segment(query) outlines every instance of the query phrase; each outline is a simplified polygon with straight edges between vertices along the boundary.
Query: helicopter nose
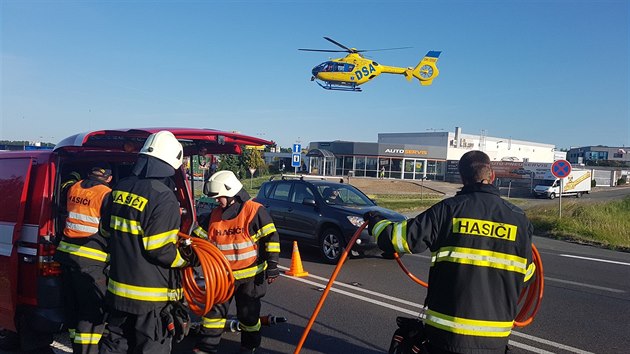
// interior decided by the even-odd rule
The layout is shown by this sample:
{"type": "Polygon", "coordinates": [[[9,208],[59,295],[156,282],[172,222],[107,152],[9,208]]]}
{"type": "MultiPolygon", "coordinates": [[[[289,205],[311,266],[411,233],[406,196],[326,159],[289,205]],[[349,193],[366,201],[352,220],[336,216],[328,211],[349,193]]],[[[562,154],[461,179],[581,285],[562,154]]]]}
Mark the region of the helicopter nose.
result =
{"type": "Polygon", "coordinates": [[[314,67],[312,70],[312,74],[315,78],[317,76],[318,72],[319,72],[318,67],[314,67]]]}

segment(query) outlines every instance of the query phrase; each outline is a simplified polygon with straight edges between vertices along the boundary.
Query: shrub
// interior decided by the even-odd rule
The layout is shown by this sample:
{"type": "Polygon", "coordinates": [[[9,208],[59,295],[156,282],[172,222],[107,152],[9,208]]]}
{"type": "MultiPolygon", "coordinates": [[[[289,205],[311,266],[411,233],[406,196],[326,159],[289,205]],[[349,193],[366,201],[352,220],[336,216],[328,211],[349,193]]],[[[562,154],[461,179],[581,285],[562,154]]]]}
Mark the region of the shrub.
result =
{"type": "Polygon", "coordinates": [[[591,187],[596,187],[597,184],[595,179],[592,179],[591,182],[591,187]]]}
{"type": "Polygon", "coordinates": [[[619,178],[617,182],[617,185],[625,185],[627,182],[626,176],[619,178]]]}

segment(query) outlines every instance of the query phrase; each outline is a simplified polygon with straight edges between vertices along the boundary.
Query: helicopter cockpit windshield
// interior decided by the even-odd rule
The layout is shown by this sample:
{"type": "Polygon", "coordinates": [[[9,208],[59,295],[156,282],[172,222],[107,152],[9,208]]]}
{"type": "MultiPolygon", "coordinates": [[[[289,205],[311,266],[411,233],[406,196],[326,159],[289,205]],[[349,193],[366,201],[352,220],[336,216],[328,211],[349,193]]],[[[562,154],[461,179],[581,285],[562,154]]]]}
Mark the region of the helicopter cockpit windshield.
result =
{"type": "Polygon", "coordinates": [[[343,63],[329,61],[321,64],[313,68],[313,76],[320,72],[352,72],[355,65],[351,64],[343,63]]]}

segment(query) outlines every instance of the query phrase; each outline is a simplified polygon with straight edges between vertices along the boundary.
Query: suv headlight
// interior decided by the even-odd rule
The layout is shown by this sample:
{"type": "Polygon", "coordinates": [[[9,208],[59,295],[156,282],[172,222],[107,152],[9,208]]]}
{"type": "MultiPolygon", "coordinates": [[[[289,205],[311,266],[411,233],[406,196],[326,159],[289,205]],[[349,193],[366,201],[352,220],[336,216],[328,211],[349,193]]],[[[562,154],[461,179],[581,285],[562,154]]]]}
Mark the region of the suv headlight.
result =
{"type": "Polygon", "coordinates": [[[357,228],[362,226],[360,225],[363,225],[364,221],[363,217],[359,216],[347,216],[348,221],[357,228]]]}

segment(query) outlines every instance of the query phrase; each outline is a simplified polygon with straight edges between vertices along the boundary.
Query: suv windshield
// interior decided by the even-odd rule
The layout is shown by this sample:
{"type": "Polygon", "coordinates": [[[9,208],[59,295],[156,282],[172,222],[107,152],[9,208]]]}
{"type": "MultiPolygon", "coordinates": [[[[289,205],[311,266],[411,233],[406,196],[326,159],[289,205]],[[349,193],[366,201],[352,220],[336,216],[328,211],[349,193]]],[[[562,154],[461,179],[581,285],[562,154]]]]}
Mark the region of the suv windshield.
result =
{"type": "Polygon", "coordinates": [[[371,206],[376,205],[362,193],[355,188],[349,185],[340,186],[338,185],[318,185],[317,190],[327,204],[345,205],[362,206],[371,206]]]}

